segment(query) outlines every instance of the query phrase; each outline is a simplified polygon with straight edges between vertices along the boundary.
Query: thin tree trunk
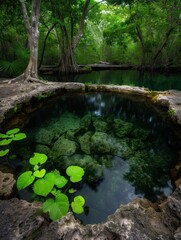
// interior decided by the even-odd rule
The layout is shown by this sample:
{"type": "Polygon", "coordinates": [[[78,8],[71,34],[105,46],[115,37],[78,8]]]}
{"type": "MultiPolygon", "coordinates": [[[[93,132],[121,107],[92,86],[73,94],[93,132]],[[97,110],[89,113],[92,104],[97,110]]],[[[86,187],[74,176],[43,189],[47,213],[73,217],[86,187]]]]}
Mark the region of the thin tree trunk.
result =
{"type": "Polygon", "coordinates": [[[58,23],[54,23],[50,28],[48,31],[44,40],[42,52],[40,62],[38,68],[39,70],[41,66],[43,61],[45,51],[46,43],[47,40],[49,35],[53,29],[56,25],[58,23]]]}
{"type": "Polygon", "coordinates": [[[145,47],[143,38],[142,33],[139,27],[137,26],[136,25],[136,30],[141,46],[142,54],[141,67],[142,69],[145,65],[145,47]]]}
{"type": "Polygon", "coordinates": [[[79,28],[73,42],[72,47],[74,49],[75,49],[79,42],[81,37],[82,37],[82,34],[85,22],[85,19],[89,10],[88,9],[90,2],[90,0],[85,0],[85,2],[82,14],[79,25],[79,28]]]}
{"type": "Polygon", "coordinates": [[[169,38],[172,32],[175,28],[177,26],[172,26],[172,28],[171,26],[167,32],[166,31],[165,37],[162,43],[158,49],[156,53],[153,58],[152,65],[152,70],[154,68],[156,61],[158,57],[161,53],[163,49],[167,44],[169,38]]]}

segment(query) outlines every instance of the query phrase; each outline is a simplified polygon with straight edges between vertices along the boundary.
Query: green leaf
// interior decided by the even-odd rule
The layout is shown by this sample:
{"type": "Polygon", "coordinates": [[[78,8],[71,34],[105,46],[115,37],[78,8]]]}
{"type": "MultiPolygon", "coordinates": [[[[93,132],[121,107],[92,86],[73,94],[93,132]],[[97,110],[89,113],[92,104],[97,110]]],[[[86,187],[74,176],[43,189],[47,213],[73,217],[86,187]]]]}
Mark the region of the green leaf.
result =
{"type": "Polygon", "coordinates": [[[46,162],[48,158],[45,154],[39,153],[34,153],[34,155],[31,159],[30,157],[29,163],[32,165],[35,165],[42,164],[46,162]]]}
{"type": "Polygon", "coordinates": [[[18,177],[17,182],[17,186],[18,190],[24,189],[25,188],[31,184],[32,184],[35,178],[32,174],[32,171],[27,171],[23,173],[18,177]]]}
{"type": "Polygon", "coordinates": [[[40,167],[37,165],[35,165],[33,169],[35,171],[39,169],[40,167]]]}
{"type": "Polygon", "coordinates": [[[26,138],[27,137],[25,133],[19,133],[15,135],[14,134],[13,140],[16,141],[22,140],[26,138]]]}
{"type": "Polygon", "coordinates": [[[63,176],[58,176],[57,178],[56,176],[55,184],[58,188],[62,188],[67,184],[68,180],[63,176]]]}
{"type": "Polygon", "coordinates": [[[46,170],[44,169],[39,170],[41,171],[37,170],[35,171],[33,175],[36,177],[41,178],[43,178],[46,172],[46,170]]]}
{"type": "Polygon", "coordinates": [[[43,204],[43,212],[49,212],[50,217],[52,220],[56,220],[61,218],[61,217],[66,215],[68,211],[69,207],[69,203],[68,198],[65,194],[60,193],[57,195],[59,196],[54,199],[50,199],[46,200],[43,204]]]}
{"type": "Polygon", "coordinates": [[[0,146],[2,146],[9,145],[12,141],[12,139],[5,139],[0,141],[0,146]]]}
{"type": "Polygon", "coordinates": [[[77,182],[81,181],[82,180],[82,176],[85,174],[84,169],[78,166],[69,166],[66,170],[67,175],[70,176],[70,181],[74,183],[77,182]]]}
{"type": "Polygon", "coordinates": [[[19,128],[16,128],[12,129],[6,132],[7,135],[10,135],[18,133],[20,130],[19,128]]]}
{"type": "Polygon", "coordinates": [[[39,179],[34,183],[33,188],[34,192],[38,195],[46,197],[52,190],[54,185],[54,184],[50,182],[45,179],[39,179]]]}
{"type": "Polygon", "coordinates": [[[47,173],[44,178],[45,179],[50,182],[54,185],[56,180],[56,176],[52,171],[51,173],[47,173]]]}
{"type": "Polygon", "coordinates": [[[83,207],[85,203],[85,199],[81,196],[80,195],[75,197],[73,202],[71,204],[72,209],[74,213],[79,214],[83,213],[84,211],[83,207]]]}
{"type": "Polygon", "coordinates": [[[9,138],[9,136],[5,134],[0,133],[0,138],[9,138]]]}
{"type": "Polygon", "coordinates": [[[76,190],[72,188],[67,191],[71,194],[72,194],[76,192],[76,190]]]}
{"type": "Polygon", "coordinates": [[[0,153],[0,157],[4,157],[7,153],[8,155],[9,149],[4,149],[6,150],[1,150],[0,153]]]}

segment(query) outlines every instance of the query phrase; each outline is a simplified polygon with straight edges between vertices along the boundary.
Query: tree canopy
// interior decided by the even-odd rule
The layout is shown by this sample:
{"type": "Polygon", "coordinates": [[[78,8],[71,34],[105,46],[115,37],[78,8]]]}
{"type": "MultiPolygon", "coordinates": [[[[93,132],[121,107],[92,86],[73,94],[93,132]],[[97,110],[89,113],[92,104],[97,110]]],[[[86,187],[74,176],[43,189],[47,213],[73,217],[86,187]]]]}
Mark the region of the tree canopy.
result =
{"type": "MultiPolygon", "coordinates": [[[[40,45],[37,48],[37,61],[35,68],[42,65],[53,65],[59,67],[60,73],[79,72],[79,64],[95,63],[101,61],[117,64],[131,64],[142,67],[147,66],[168,66],[170,65],[181,66],[181,45],[180,41],[181,33],[181,20],[179,8],[181,10],[181,0],[162,0],[156,1],[140,0],[103,0],[56,0],[52,1],[42,0],[40,5],[37,26],[39,32],[39,36],[35,45],[40,45]]],[[[33,5],[37,7],[40,1],[25,1],[19,0],[19,4],[8,0],[6,1],[0,1],[0,26],[1,30],[0,43],[0,72],[1,76],[17,76],[27,69],[33,45],[30,41],[30,37],[22,10],[22,3],[26,4],[27,15],[29,16],[29,24],[32,28],[34,25],[32,21],[33,5]]],[[[34,42],[36,36],[31,36],[34,42]]]]}

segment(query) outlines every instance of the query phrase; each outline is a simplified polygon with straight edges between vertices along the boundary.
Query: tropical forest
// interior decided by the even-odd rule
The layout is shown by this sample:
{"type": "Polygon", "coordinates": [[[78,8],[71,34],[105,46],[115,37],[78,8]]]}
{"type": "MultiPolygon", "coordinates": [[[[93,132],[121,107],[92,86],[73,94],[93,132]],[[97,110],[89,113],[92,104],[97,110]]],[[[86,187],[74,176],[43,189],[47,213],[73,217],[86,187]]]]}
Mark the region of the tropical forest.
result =
{"type": "Polygon", "coordinates": [[[0,208],[0,239],[5,240],[129,240],[181,240],[181,0],[13,0],[0,0],[0,208]]]}

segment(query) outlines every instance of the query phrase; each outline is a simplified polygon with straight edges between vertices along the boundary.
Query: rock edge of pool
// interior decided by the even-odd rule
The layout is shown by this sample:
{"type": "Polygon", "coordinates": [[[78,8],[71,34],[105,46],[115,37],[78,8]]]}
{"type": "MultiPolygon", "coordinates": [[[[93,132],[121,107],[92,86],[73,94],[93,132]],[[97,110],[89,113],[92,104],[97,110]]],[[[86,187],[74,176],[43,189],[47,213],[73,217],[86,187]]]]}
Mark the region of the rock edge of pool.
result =
{"type": "MultiPolygon", "coordinates": [[[[38,239],[42,240],[51,239],[66,239],[64,240],[79,239],[87,240],[89,239],[106,240],[130,239],[136,240],[149,239],[162,239],[166,240],[173,239],[177,240],[181,239],[181,153],[175,168],[175,184],[176,188],[173,194],[160,204],[154,204],[146,199],[137,199],[126,205],[120,206],[113,215],[108,216],[106,223],[82,225],[79,221],[75,219],[72,213],[69,213],[60,220],[51,223],[47,222],[46,217],[40,215],[41,206],[37,203],[31,203],[11,197],[11,193],[15,182],[11,173],[0,173],[1,184],[0,189],[5,187],[3,179],[8,179],[7,184],[8,189],[6,199],[0,200],[0,212],[1,210],[0,223],[1,227],[0,234],[0,238],[4,240],[17,239],[38,239]]],[[[26,114],[35,111],[37,107],[41,107],[45,99],[51,99],[63,94],[98,92],[112,92],[123,94],[142,99],[149,99],[153,104],[172,111],[171,120],[175,126],[179,129],[181,124],[181,91],[171,90],[163,92],[153,92],[143,88],[126,86],[104,85],[93,85],[78,83],[53,83],[49,82],[45,83],[25,82],[14,83],[2,82],[0,85],[0,125],[4,128],[4,124],[7,120],[11,124],[21,124],[19,118],[13,118],[15,114],[26,114]]]]}

